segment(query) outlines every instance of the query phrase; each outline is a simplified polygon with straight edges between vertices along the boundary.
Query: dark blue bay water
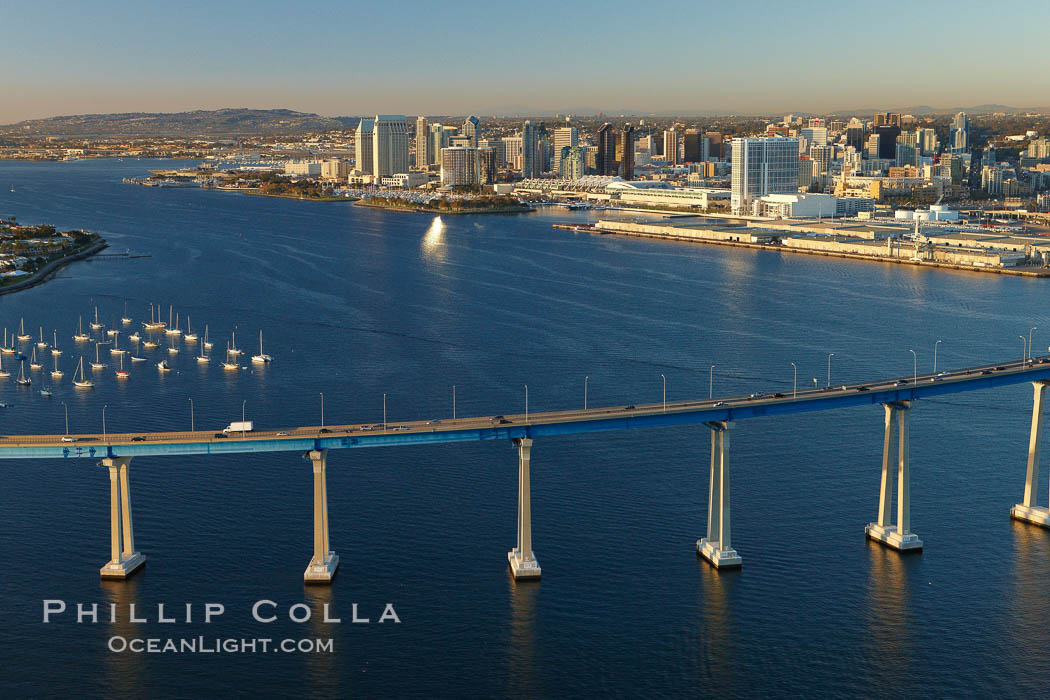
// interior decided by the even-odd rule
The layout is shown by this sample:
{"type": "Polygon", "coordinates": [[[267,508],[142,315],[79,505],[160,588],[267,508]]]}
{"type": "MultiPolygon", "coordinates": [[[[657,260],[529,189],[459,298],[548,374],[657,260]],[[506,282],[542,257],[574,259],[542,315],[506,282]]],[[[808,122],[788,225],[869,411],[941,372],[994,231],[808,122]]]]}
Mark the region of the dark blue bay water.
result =
{"type": "MultiPolygon", "coordinates": [[[[1043,696],[1050,669],[1050,532],[1010,522],[1009,509],[1022,495],[1032,388],[1022,386],[919,402],[912,415],[912,523],[927,548],[907,558],[866,542],[863,529],[876,512],[883,413],[879,407],[738,422],[733,434],[733,529],[744,570],[718,573],[696,558],[694,543],[705,529],[709,434],[704,427],[612,433],[536,441],[532,458],[534,541],[543,581],[517,585],[507,576],[506,553],[515,540],[516,453],[509,443],[338,452],[328,455],[331,540],[343,563],[331,589],[303,588],[302,575],[311,551],[311,474],[299,454],[138,459],[131,466],[135,535],[149,565],[128,583],[100,583],[97,570],[108,559],[108,477],[90,461],[3,461],[0,692],[5,697],[269,695],[557,697],[611,695],[1043,696]],[[110,636],[185,637],[332,638],[334,654],[110,654],[110,636]],[[70,616],[41,625],[42,599],[144,606],[152,622],[75,624],[70,616]],[[262,598],[331,608],[343,625],[252,622],[249,607],[262,598]],[[155,605],[198,605],[192,624],[158,625],[155,605]],[[198,622],[204,602],[223,602],[227,613],[208,626],[198,622]],[[374,624],[387,601],[394,604],[402,624],[374,624]],[[349,624],[353,603],[373,624],[349,624]]],[[[715,364],[715,393],[790,389],[794,361],[802,384],[824,376],[831,351],[833,382],[912,372],[911,348],[927,370],[938,338],[941,367],[1021,357],[1021,335],[1034,325],[1037,350],[1050,342],[1049,282],[571,233],[550,226],[594,216],[555,210],[520,216],[446,218],[440,231],[429,216],[191,190],[159,190],[121,184],[155,163],[87,161],[45,164],[0,163],[0,215],[100,231],[116,250],[150,252],[151,259],[79,262],[45,285],[0,299],[0,324],[58,330],[66,377],[49,400],[6,379],[0,386],[0,433],[61,432],[66,401],[73,432],[99,431],[103,405],[109,431],[188,428],[191,397],[198,425],[219,428],[245,411],[262,428],[318,422],[323,391],[328,422],[381,421],[384,392],[391,421],[448,416],[455,384],[459,415],[521,411],[528,383],[530,411],[580,406],[587,374],[591,405],[659,401],[663,373],[671,400],[707,395],[709,364],[715,364]],[[224,374],[216,362],[201,370],[185,348],[166,377],[143,365],[121,386],[107,369],[94,391],[75,393],[68,381],[79,353],[69,336],[96,305],[107,324],[122,315],[125,299],[137,325],[153,302],[172,305],[222,347],[235,326],[240,346],[251,349],[261,328],[275,362],[261,371],[224,374]]]]}

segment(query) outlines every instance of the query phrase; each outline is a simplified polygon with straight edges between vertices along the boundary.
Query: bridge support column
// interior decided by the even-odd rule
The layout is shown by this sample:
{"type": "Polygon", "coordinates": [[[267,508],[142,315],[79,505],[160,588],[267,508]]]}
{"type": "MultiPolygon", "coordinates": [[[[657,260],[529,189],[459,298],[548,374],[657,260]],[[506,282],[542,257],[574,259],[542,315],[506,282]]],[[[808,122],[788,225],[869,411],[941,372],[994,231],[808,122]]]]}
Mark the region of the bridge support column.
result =
{"type": "Polygon", "coordinates": [[[110,481],[111,560],[100,569],[100,576],[105,579],[126,579],[146,562],[145,556],[135,550],[130,502],[130,493],[128,471],[131,457],[108,457],[101,460],[100,465],[108,468],[110,481]]]}
{"type": "Polygon", "coordinates": [[[512,441],[518,449],[519,464],[518,483],[517,546],[508,553],[509,566],[515,579],[536,578],[541,577],[541,569],[536,560],[532,548],[531,518],[530,454],[533,440],[529,438],[519,438],[512,441]]]}
{"type": "Polygon", "coordinates": [[[1034,400],[1024,495],[1024,501],[1013,506],[1011,510],[1011,516],[1015,519],[1039,525],[1050,529],[1050,508],[1038,506],[1037,492],[1039,483],[1041,437],[1043,417],[1043,407],[1047,382],[1033,382],[1034,390],[1034,400]]]}
{"type": "Polygon", "coordinates": [[[909,425],[910,401],[884,403],[885,421],[880,496],[877,522],[869,523],[864,529],[869,538],[898,550],[922,550],[923,542],[910,530],[910,494],[909,425]],[[892,470],[894,425],[898,431],[897,510],[897,525],[890,524],[892,508],[892,470]]]}
{"type": "Polygon", "coordinates": [[[304,574],[304,581],[308,584],[329,584],[335,575],[339,564],[339,557],[329,548],[329,537],[326,480],[326,460],[327,450],[312,450],[304,453],[304,459],[311,460],[313,471],[313,555],[304,574]]]}
{"type": "Polygon", "coordinates": [[[726,568],[742,566],[742,559],[732,547],[731,538],[730,503],[730,471],[729,454],[731,421],[706,423],[711,430],[711,465],[709,491],[707,536],[697,541],[697,553],[717,568],[726,568]]]}

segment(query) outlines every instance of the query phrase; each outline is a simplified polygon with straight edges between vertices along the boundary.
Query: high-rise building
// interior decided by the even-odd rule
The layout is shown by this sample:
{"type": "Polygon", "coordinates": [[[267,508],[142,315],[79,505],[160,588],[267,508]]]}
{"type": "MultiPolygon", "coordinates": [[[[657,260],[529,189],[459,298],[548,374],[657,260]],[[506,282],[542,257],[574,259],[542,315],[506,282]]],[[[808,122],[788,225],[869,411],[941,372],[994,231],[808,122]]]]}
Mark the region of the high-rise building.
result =
{"type": "Polygon", "coordinates": [[[897,142],[896,149],[895,162],[898,167],[905,166],[915,166],[917,163],[917,156],[918,150],[916,146],[905,142],[897,142]]]}
{"type": "Polygon", "coordinates": [[[881,136],[877,132],[869,135],[866,144],[865,152],[869,158],[880,158],[881,142],[881,136]]]}
{"type": "Polygon", "coordinates": [[[415,138],[415,161],[417,169],[427,169],[430,159],[428,154],[429,136],[429,130],[427,120],[424,116],[418,116],[416,121],[415,138]]]}
{"type": "Polygon", "coordinates": [[[374,119],[369,118],[361,118],[355,134],[355,168],[363,173],[374,174],[373,155],[374,119]]]}
{"type": "Polygon", "coordinates": [[[878,157],[885,159],[894,159],[896,156],[896,147],[897,139],[901,132],[900,126],[891,124],[875,126],[875,131],[879,136],[879,148],[878,157]]]}
{"type": "Polygon", "coordinates": [[[715,160],[720,160],[724,157],[723,146],[723,135],[719,132],[713,131],[709,131],[704,134],[709,144],[709,148],[708,157],[715,160]]]}
{"type": "Polygon", "coordinates": [[[479,119],[475,115],[470,115],[465,121],[461,131],[462,135],[469,137],[471,140],[471,145],[477,148],[482,132],[479,119]]]}
{"type": "Polygon", "coordinates": [[[986,165],[982,167],[982,187],[988,195],[998,196],[1002,194],[1003,184],[1003,168],[993,165],[986,165]]]}
{"type": "Polygon", "coordinates": [[[845,144],[847,148],[851,147],[855,148],[858,153],[864,150],[864,128],[863,124],[857,123],[851,123],[845,127],[845,144]]]}
{"type": "Polygon", "coordinates": [[[815,175],[817,175],[828,172],[831,158],[832,147],[827,145],[812,145],[809,151],[810,158],[814,165],[815,175]]]}
{"type": "Polygon", "coordinates": [[[519,135],[518,136],[506,137],[502,138],[505,162],[509,168],[518,171],[522,170],[522,151],[523,137],[519,135]]]}
{"type": "Polygon", "coordinates": [[[598,175],[616,175],[618,168],[616,157],[616,133],[612,125],[606,121],[597,131],[597,141],[596,170],[598,175]]]}
{"type": "Polygon", "coordinates": [[[663,151],[664,159],[669,162],[673,167],[679,165],[679,136],[678,131],[672,128],[663,132],[663,151]]]}
{"type": "Polygon", "coordinates": [[[752,137],[732,139],[731,201],[733,214],[749,214],[755,199],[768,194],[797,192],[799,179],[798,139],[782,137],[752,137]]]}
{"type": "Polygon", "coordinates": [[[532,178],[539,177],[542,172],[541,157],[539,150],[538,136],[536,128],[530,121],[525,120],[522,131],[522,176],[525,178],[532,178]]]}
{"type": "Polygon", "coordinates": [[[921,154],[925,156],[934,155],[939,151],[940,144],[935,130],[931,128],[920,128],[916,130],[917,144],[921,154]]]}
{"type": "Polygon", "coordinates": [[[578,130],[574,127],[563,127],[554,130],[554,149],[552,167],[552,172],[560,172],[560,165],[563,149],[578,146],[578,130]]]}
{"type": "Polygon", "coordinates": [[[564,146],[558,160],[559,164],[558,177],[565,179],[578,179],[584,176],[586,169],[586,149],[579,146],[564,146]]]}
{"type": "Polygon", "coordinates": [[[807,158],[799,159],[799,171],[798,188],[803,189],[808,189],[814,183],[816,176],[815,169],[816,167],[813,161],[807,158]]]}
{"type": "Polygon", "coordinates": [[[495,167],[498,169],[506,167],[506,160],[503,140],[500,138],[484,138],[479,140],[479,148],[483,149],[488,148],[492,149],[495,156],[495,167]]]}
{"type": "Polygon", "coordinates": [[[815,145],[820,146],[827,146],[829,141],[827,128],[820,126],[812,126],[800,129],[799,136],[807,141],[811,146],[815,145]]]}
{"type": "Polygon", "coordinates": [[[448,146],[448,133],[440,123],[429,124],[428,164],[440,166],[441,162],[441,150],[448,146]]]}
{"type": "Polygon", "coordinates": [[[622,158],[620,170],[621,176],[624,180],[629,181],[633,179],[634,171],[634,127],[630,124],[624,124],[620,132],[619,147],[622,153],[622,158]]]}
{"type": "Polygon", "coordinates": [[[695,163],[706,161],[709,156],[709,141],[696,129],[687,129],[683,136],[683,160],[688,163],[695,163]]]}
{"type": "Polygon", "coordinates": [[[951,124],[951,149],[952,153],[961,153],[969,150],[969,137],[968,139],[969,123],[968,118],[965,112],[959,112],[954,117],[951,124]]]}
{"type": "Polygon", "coordinates": [[[874,115],[873,122],[873,126],[877,127],[882,126],[896,126],[899,128],[901,125],[901,113],[880,113],[874,115]]]}
{"type": "Polygon", "coordinates": [[[380,177],[409,172],[408,126],[404,115],[377,115],[375,119],[373,138],[373,173],[376,177],[380,177]]]}
{"type": "Polygon", "coordinates": [[[488,148],[457,147],[449,147],[442,150],[441,182],[442,186],[474,186],[490,184],[494,181],[496,170],[494,149],[488,148]]]}

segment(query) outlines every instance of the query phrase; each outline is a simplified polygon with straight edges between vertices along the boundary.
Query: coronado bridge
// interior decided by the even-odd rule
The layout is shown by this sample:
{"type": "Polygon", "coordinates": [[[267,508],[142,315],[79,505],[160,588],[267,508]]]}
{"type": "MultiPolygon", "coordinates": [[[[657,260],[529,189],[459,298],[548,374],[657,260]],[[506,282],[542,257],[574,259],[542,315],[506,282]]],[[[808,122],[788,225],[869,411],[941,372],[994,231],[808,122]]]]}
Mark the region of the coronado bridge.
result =
{"type": "Polygon", "coordinates": [[[1039,462],[1045,390],[1050,383],[1050,356],[1018,361],[819,388],[637,405],[528,413],[516,414],[373,425],[363,424],[308,426],[269,431],[219,432],[212,431],[0,436],[0,459],[90,459],[109,469],[111,558],[99,571],[103,578],[125,579],[145,563],[145,556],[135,548],[131,507],[129,468],[132,458],[265,452],[297,452],[311,461],[313,474],[313,555],[303,577],[307,583],[330,583],[340,562],[329,542],[326,476],[326,459],[328,450],[507,439],[518,451],[517,541],[507,558],[515,579],[539,578],[541,571],[532,546],[530,460],[533,440],[581,433],[704,424],[711,430],[711,456],[706,535],[697,540],[697,553],[717,568],[741,566],[742,558],[733,548],[731,535],[730,434],[735,420],[881,404],[885,411],[880,487],[876,518],[864,528],[869,538],[901,551],[923,548],[910,523],[909,414],[919,399],[1031,382],[1035,390],[1023,500],[1011,508],[1011,517],[1050,528],[1050,508],[1038,505],[1039,462]],[[896,483],[896,515],[894,520],[894,479],[896,483]]]}

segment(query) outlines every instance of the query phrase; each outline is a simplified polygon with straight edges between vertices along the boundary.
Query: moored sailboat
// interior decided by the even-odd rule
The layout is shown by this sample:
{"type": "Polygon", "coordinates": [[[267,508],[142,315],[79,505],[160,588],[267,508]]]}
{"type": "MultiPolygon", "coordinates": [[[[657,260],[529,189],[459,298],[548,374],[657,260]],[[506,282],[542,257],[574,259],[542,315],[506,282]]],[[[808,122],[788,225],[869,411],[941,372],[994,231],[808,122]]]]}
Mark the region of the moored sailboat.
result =
{"type": "Polygon", "coordinates": [[[141,322],[145,330],[155,330],[162,329],[167,325],[162,321],[157,321],[155,317],[155,305],[151,303],[150,305],[151,313],[151,322],[141,322]]]}
{"type": "Polygon", "coordinates": [[[10,372],[2,369],[2,356],[0,356],[0,378],[9,378],[10,376],[10,372]]]}
{"type": "Polygon", "coordinates": [[[227,345],[226,355],[226,359],[222,364],[223,370],[234,371],[241,369],[235,358],[231,362],[231,351],[229,345],[227,345]]]}
{"type": "Polygon", "coordinates": [[[96,361],[89,364],[93,370],[99,370],[104,369],[107,365],[101,362],[99,358],[99,345],[100,344],[96,343],[96,361]]]}
{"type": "Polygon", "coordinates": [[[20,321],[20,331],[18,336],[18,340],[22,342],[26,342],[31,340],[32,338],[31,334],[27,334],[24,329],[24,317],[20,321]]]}
{"type": "Polygon", "coordinates": [[[190,342],[196,342],[198,339],[198,335],[191,330],[190,318],[191,317],[187,316],[187,331],[184,336],[185,341],[190,342]]]}
{"type": "Polygon", "coordinates": [[[8,338],[8,333],[5,327],[4,334],[4,338],[3,345],[0,350],[3,354],[16,354],[16,349],[14,346],[14,335],[11,336],[11,340],[9,345],[8,338]]]}
{"type": "Polygon", "coordinates": [[[19,376],[16,380],[16,383],[20,385],[30,385],[32,382],[31,378],[25,376],[24,371],[24,363],[20,363],[20,371],[19,376]]]}
{"type": "Polygon", "coordinates": [[[84,374],[83,361],[83,357],[81,356],[79,361],[78,368],[80,379],[78,380],[75,373],[73,383],[75,387],[82,388],[90,388],[94,386],[93,380],[86,379],[84,374]]]}
{"type": "Polygon", "coordinates": [[[34,371],[38,371],[42,369],[42,364],[37,360],[36,353],[36,348],[34,347],[32,351],[30,362],[30,369],[34,371]]]}
{"type": "Polygon", "coordinates": [[[91,339],[87,334],[83,333],[82,326],[82,316],[78,318],[78,330],[77,334],[72,337],[77,342],[86,342],[91,339]]]}
{"type": "Polygon", "coordinates": [[[42,327],[39,328],[40,336],[40,340],[36,344],[37,348],[45,349],[49,346],[44,340],[42,327]]]}
{"type": "Polygon", "coordinates": [[[59,379],[64,376],[64,372],[59,369],[58,362],[58,356],[54,356],[54,368],[50,375],[53,379],[59,379]]]}
{"type": "Polygon", "coordinates": [[[231,341],[227,348],[227,354],[235,357],[241,354],[243,350],[241,350],[236,347],[235,334],[235,329],[231,334],[231,341]]]}
{"type": "Polygon", "coordinates": [[[51,354],[54,356],[58,356],[62,354],[62,351],[58,348],[57,343],[57,329],[53,333],[53,337],[54,343],[52,347],[51,354]]]}
{"type": "Polygon", "coordinates": [[[269,355],[263,352],[262,333],[260,329],[259,340],[259,354],[252,356],[251,361],[256,364],[263,364],[271,362],[273,358],[269,355]]]}
{"type": "Polygon", "coordinates": [[[115,374],[118,379],[127,379],[130,375],[129,371],[123,368],[123,354],[120,357],[120,368],[116,370],[115,374]]]}
{"type": "Polygon", "coordinates": [[[95,330],[101,329],[104,325],[98,321],[98,310],[96,305],[94,308],[94,322],[90,323],[90,327],[95,330]]]}

